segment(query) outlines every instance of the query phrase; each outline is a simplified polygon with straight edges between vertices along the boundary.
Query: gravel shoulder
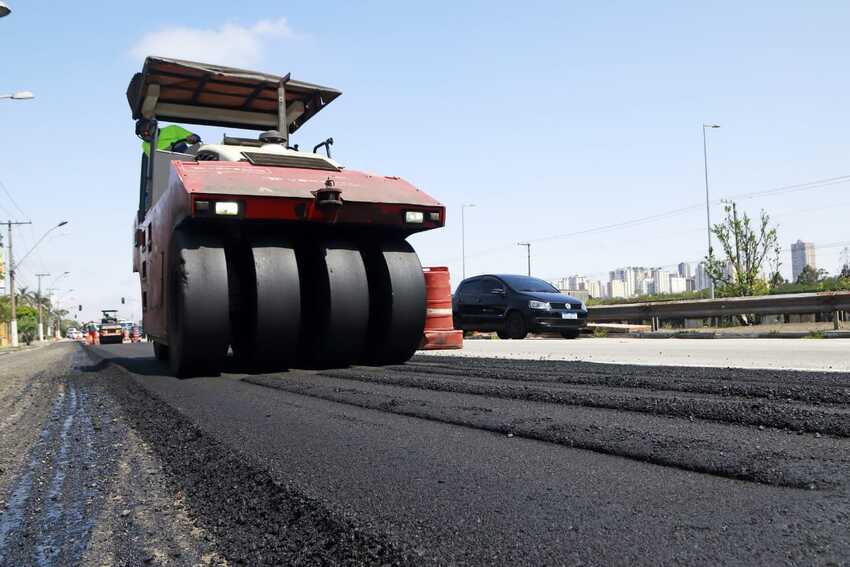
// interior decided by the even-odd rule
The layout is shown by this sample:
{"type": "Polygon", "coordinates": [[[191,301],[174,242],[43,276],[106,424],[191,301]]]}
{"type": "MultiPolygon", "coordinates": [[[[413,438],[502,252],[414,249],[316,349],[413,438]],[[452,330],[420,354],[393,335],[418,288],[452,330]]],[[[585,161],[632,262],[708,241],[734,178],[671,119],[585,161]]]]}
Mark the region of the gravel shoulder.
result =
{"type": "Polygon", "coordinates": [[[225,561],[213,550],[205,533],[194,525],[186,513],[177,488],[170,484],[155,453],[134,434],[116,400],[106,391],[102,376],[93,371],[88,358],[76,345],[66,343],[50,346],[0,362],[0,403],[11,409],[0,424],[4,472],[0,481],[0,565],[225,565],[225,561]]]}

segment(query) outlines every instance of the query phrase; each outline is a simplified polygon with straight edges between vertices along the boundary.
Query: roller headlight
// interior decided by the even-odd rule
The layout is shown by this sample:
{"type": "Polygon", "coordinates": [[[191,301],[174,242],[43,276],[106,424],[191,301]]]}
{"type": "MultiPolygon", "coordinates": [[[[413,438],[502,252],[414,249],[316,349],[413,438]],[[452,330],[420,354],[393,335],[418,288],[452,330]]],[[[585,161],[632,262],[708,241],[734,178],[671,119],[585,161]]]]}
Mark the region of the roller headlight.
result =
{"type": "Polygon", "coordinates": [[[424,221],[424,212],[420,211],[405,211],[405,222],[412,224],[422,224],[424,221]]]}
{"type": "Polygon", "coordinates": [[[551,308],[550,304],[547,302],[535,300],[529,300],[529,308],[531,309],[546,310],[550,310],[551,308]]]}
{"type": "Polygon", "coordinates": [[[239,204],[236,202],[219,201],[215,203],[215,214],[218,215],[231,216],[235,216],[239,214],[239,204]]]}

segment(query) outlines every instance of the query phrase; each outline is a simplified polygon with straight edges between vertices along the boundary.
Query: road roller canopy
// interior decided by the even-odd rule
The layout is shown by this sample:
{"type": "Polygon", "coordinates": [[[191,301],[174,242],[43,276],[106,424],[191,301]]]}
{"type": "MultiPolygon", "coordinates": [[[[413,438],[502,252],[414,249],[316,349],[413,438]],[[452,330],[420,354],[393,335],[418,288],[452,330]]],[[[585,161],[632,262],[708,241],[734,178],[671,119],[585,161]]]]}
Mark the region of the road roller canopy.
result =
{"type": "Polygon", "coordinates": [[[141,73],[135,74],[127,88],[127,96],[134,120],[144,118],[184,123],[232,127],[253,130],[278,130],[293,133],[310,118],[341,94],[339,90],[290,79],[289,74],[284,77],[222,66],[151,56],[146,59],[141,73]],[[285,101],[285,112],[279,102],[281,93],[285,101]]]}

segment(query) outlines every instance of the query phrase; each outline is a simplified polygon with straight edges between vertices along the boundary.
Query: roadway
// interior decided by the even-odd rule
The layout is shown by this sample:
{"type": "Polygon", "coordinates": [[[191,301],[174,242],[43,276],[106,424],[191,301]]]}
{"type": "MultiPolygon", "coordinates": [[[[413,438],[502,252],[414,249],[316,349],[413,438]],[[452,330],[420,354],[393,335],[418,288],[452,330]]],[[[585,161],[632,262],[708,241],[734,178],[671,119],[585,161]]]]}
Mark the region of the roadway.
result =
{"type": "MultiPolygon", "coordinates": [[[[46,431],[68,423],[68,412],[82,422],[103,415],[102,424],[125,424],[118,446],[147,461],[158,481],[147,493],[133,495],[132,466],[124,473],[129,479],[118,492],[136,503],[106,506],[114,497],[79,496],[71,502],[105,502],[90,513],[94,533],[108,533],[99,523],[110,514],[126,540],[110,547],[103,539],[74,536],[73,542],[95,541],[62,564],[92,556],[91,544],[103,548],[173,550],[187,563],[214,557],[236,564],[462,564],[473,565],[842,564],[850,555],[850,374],[605,365],[586,363],[421,356],[406,365],[381,369],[365,367],[255,374],[234,367],[221,376],[179,380],[167,375],[147,344],[94,347],[60,345],[37,351],[43,370],[54,376],[63,399],[45,419],[46,431]],[[139,499],[163,517],[137,521],[139,499]],[[152,541],[172,533],[193,534],[180,541],[152,541]]],[[[36,441],[30,459],[4,465],[12,473],[0,478],[0,495],[8,504],[0,532],[19,534],[21,525],[42,526],[43,533],[59,530],[67,518],[46,522],[44,501],[28,502],[23,486],[46,466],[61,467],[75,452],[51,457],[36,441]]],[[[0,545],[19,565],[42,552],[18,534],[0,545]]],[[[121,472],[107,451],[116,445],[103,428],[87,432],[108,454],[101,466],[121,472]]]]}
{"type": "Polygon", "coordinates": [[[551,339],[499,340],[466,340],[462,351],[437,352],[433,354],[466,357],[492,357],[510,359],[580,361],[603,363],[724,368],[729,367],[739,368],[850,372],[850,339],[804,339],[764,338],[705,339],[661,338],[643,339],[609,337],[605,338],[583,338],[576,340],[551,339]]]}

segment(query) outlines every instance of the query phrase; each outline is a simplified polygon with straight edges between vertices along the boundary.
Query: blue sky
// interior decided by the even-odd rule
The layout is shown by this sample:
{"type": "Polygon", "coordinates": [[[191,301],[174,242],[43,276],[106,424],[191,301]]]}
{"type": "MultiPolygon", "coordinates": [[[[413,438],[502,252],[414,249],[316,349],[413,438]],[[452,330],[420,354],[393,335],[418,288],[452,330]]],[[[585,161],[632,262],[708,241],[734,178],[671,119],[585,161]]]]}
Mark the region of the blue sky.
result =
{"type": "MultiPolygon", "coordinates": [[[[124,96],[126,84],[141,65],[140,53],[155,48],[164,54],[234,64],[338,87],[344,95],[297,133],[297,141],[307,146],[333,135],[335,158],[349,167],[405,177],[448,205],[448,227],[411,238],[425,265],[449,265],[456,284],[460,275],[460,203],[476,203],[467,213],[467,272],[523,272],[526,258],[517,241],[533,240],[534,274],[549,278],[584,272],[600,277],[619,265],[664,265],[701,258],[705,248],[704,212],[698,208],[655,222],[568,238],[546,238],[699,204],[704,198],[701,122],[714,121],[723,127],[709,132],[712,196],[719,198],[850,174],[850,111],[847,103],[850,5],[843,2],[592,2],[322,2],[205,2],[202,11],[193,3],[44,2],[8,0],[15,12],[0,21],[0,93],[28,89],[37,95],[34,101],[0,101],[0,177],[15,203],[0,189],[0,216],[32,219],[34,227],[16,232],[16,252],[23,253],[48,227],[65,218],[70,224],[50,237],[20,269],[21,284],[35,285],[34,272],[73,273],[59,283],[68,302],[84,304],[86,318],[119,303],[121,296],[138,299],[138,282],[131,272],[130,239],[138,186],[139,148],[124,96]]],[[[848,241],[849,182],[740,201],[752,214],[764,207],[776,219],[784,247],[799,238],[826,245],[848,241]]],[[[838,268],[841,245],[818,249],[818,265],[833,272],[838,268]]],[[[221,132],[202,131],[209,141],[221,132]]],[[[139,308],[131,300],[124,315],[139,308]]],[[[783,269],[790,275],[790,254],[783,269]]]]}

